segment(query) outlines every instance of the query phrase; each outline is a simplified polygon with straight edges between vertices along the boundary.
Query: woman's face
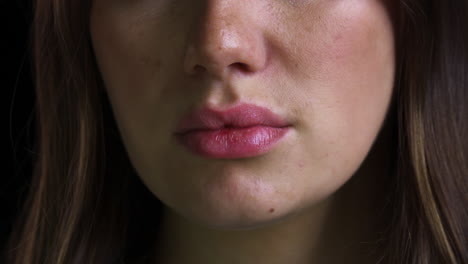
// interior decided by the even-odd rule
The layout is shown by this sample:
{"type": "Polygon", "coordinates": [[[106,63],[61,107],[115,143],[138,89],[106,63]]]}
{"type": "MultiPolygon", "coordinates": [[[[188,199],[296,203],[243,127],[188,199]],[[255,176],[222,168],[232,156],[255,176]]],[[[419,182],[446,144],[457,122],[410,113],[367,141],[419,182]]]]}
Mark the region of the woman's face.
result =
{"type": "Polygon", "coordinates": [[[98,64],[126,150],[135,169],[148,188],[166,205],[182,216],[212,227],[237,228],[251,227],[281,219],[319,203],[335,192],[353,175],[363,162],[379,132],[389,107],[394,82],[395,54],[392,22],[388,5],[378,0],[138,0],[94,0],[90,20],[92,43],[98,64]],[[198,138],[192,132],[192,139],[205,154],[197,154],[180,143],[174,133],[181,119],[193,110],[205,107],[224,110],[241,103],[251,103],[269,109],[290,125],[281,139],[262,152],[236,157],[243,151],[238,149],[236,134],[225,129],[222,135],[198,138]],[[207,149],[219,153],[208,156],[207,149]]]}

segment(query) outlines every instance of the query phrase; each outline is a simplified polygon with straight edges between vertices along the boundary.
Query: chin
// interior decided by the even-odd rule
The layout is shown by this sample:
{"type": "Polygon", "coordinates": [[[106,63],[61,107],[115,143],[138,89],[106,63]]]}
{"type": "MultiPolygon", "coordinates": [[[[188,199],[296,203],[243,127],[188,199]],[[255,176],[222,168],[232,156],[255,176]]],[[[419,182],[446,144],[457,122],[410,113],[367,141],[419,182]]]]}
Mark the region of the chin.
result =
{"type": "Polygon", "coordinates": [[[210,229],[233,230],[243,230],[256,229],[269,226],[276,223],[284,221],[285,219],[299,211],[290,203],[285,203],[277,202],[278,198],[264,200],[254,200],[242,199],[237,201],[229,200],[230,201],[219,199],[201,203],[198,205],[192,204],[188,207],[184,207],[176,209],[170,208],[173,214],[172,217],[181,217],[193,223],[210,229]],[[277,200],[273,204],[271,200],[277,200]]]}

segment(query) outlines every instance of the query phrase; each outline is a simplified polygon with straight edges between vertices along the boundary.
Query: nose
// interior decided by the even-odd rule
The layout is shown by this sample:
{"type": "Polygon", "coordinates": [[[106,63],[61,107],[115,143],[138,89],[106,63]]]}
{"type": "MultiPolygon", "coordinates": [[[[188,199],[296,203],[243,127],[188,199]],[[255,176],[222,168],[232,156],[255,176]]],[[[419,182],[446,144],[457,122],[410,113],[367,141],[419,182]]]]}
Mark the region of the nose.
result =
{"type": "Polygon", "coordinates": [[[202,13],[190,31],[186,46],[184,61],[184,69],[187,74],[191,76],[202,75],[211,75],[212,78],[223,80],[232,74],[237,74],[241,73],[246,74],[255,72],[260,70],[264,67],[267,60],[267,54],[260,28],[255,20],[254,11],[254,6],[256,1],[228,0],[206,0],[202,13]]]}

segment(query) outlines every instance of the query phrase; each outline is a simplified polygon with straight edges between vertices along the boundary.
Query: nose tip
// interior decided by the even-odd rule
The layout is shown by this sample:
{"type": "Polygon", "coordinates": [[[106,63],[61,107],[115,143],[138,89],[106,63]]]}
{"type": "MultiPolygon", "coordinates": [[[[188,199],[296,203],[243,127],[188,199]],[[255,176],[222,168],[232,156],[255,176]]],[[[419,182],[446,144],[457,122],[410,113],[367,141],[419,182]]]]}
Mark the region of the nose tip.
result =
{"type": "MultiPolygon", "coordinates": [[[[205,13],[199,27],[194,27],[190,34],[188,41],[184,59],[184,71],[190,76],[206,74],[221,79],[234,72],[246,74],[260,70],[264,66],[266,59],[266,52],[263,44],[261,32],[255,28],[255,21],[236,19],[240,15],[231,13],[227,15],[225,14],[227,9],[223,9],[223,14],[217,13],[216,8],[210,12],[205,13]]],[[[243,10],[237,10],[236,12],[242,12],[243,10]]],[[[243,18],[248,17],[244,14],[243,18]]]]}

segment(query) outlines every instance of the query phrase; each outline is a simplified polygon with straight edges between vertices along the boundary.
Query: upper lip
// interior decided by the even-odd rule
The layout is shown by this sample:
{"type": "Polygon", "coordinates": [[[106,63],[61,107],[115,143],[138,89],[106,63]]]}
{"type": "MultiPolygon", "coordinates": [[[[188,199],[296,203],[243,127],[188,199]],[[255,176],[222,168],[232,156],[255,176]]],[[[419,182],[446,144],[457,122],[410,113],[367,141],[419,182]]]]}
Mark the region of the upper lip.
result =
{"type": "Polygon", "coordinates": [[[270,110],[266,108],[251,104],[243,103],[224,111],[217,110],[209,107],[203,107],[189,113],[181,119],[176,128],[175,134],[181,134],[196,130],[215,130],[227,127],[237,127],[239,128],[257,126],[284,127],[290,126],[290,123],[283,118],[275,114],[270,110]]]}

